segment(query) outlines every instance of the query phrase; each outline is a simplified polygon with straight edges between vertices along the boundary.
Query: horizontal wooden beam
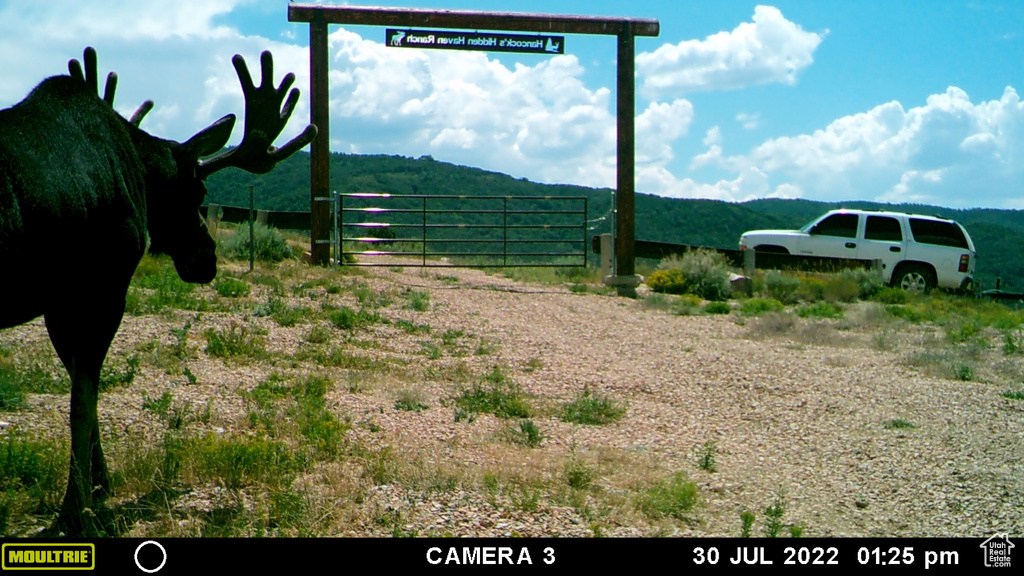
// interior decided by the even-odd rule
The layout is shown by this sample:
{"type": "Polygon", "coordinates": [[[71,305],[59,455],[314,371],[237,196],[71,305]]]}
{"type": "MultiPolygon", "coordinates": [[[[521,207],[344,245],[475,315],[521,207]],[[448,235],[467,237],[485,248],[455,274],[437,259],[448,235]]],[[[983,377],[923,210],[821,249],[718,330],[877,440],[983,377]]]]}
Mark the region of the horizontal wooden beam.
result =
{"type": "Polygon", "coordinates": [[[290,3],[288,9],[288,20],[292,22],[313,22],[319,13],[327,24],[405,27],[431,27],[451,29],[520,31],[546,33],[618,35],[630,30],[633,36],[659,36],[661,23],[655,19],[569,15],[554,15],[527,13],[474,11],[351,6],[334,6],[315,4],[290,3]]]}

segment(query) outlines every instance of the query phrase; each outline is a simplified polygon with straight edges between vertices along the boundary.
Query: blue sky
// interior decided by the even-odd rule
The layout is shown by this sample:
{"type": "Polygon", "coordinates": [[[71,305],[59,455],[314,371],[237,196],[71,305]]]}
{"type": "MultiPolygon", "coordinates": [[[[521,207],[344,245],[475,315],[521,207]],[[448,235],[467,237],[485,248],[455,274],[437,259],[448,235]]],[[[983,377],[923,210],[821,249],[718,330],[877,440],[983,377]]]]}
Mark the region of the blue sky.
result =
{"type": "MultiPolygon", "coordinates": [[[[474,0],[404,1],[401,6],[657,18],[662,25],[659,38],[637,38],[637,190],[666,196],[714,198],[735,201],[766,197],[928,203],[956,207],[1024,208],[1024,3],[1017,1],[844,1],[594,2],[522,0],[504,5],[474,0]]],[[[332,149],[345,152],[422,155],[542,181],[614,186],[615,42],[612,37],[567,36],[565,55],[554,57],[386,48],[383,28],[331,28],[332,149]]],[[[241,93],[229,57],[241,52],[255,71],[259,50],[273,50],[278,74],[295,71],[304,96],[284,137],[297,133],[308,119],[308,25],[287,22],[287,2],[280,0],[48,0],[0,0],[0,107],[17,103],[41,78],[66,71],[66,61],[91,44],[99,50],[101,71],[116,70],[121,77],[116,107],[128,115],[140,101],[151,97],[158,105],[142,126],[155,135],[182,140],[228,112],[242,113],[241,93]]]]}

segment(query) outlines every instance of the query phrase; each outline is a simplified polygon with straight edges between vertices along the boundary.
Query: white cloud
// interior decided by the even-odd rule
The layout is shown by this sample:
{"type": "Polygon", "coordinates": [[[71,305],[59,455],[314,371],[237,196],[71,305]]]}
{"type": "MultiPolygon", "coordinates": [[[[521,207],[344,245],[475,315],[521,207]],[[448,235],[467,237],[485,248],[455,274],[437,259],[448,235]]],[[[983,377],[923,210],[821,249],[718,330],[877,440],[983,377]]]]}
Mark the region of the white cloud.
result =
{"type": "MultiPolygon", "coordinates": [[[[889,202],[924,202],[955,206],[1010,206],[1024,185],[1024,169],[1021,152],[1024,147],[1024,106],[1014,88],[1007,87],[1000,99],[973,104],[963,90],[951,86],[946,92],[929,96],[925,105],[906,110],[897,102],[882,104],[866,112],[837,119],[825,128],[810,134],[768,140],[747,154],[727,157],[722,154],[719,138],[707,137],[708,150],[691,160],[691,169],[708,166],[735,171],[756,169],[767,175],[770,182],[777,183],[776,190],[789,194],[785,186],[792,186],[803,194],[817,199],[834,200],[865,198],[889,202]]],[[[738,201],[746,196],[731,196],[738,201]]]]}
{"type": "Polygon", "coordinates": [[[759,114],[754,114],[740,113],[736,115],[736,119],[744,129],[753,130],[759,127],[760,121],[759,114]]]}
{"type": "Polygon", "coordinates": [[[826,35],[806,32],[798,25],[786,19],[778,9],[770,6],[756,6],[752,22],[742,23],[730,32],[720,32],[709,36],[702,40],[687,40],[675,45],[666,44],[654,51],[639,54],[635,60],[644,93],[653,98],[665,95],[677,95],[697,91],[732,89],[755,85],[780,82],[794,85],[799,73],[813,62],[813,53],[826,35]]]}
{"type": "MultiPolygon", "coordinates": [[[[607,186],[615,182],[615,117],[610,111],[609,89],[590,90],[580,80],[583,70],[575,56],[557,56],[529,67],[518,63],[512,70],[482,53],[406,50],[390,48],[343,29],[331,34],[332,73],[331,77],[332,133],[361,135],[358,140],[340,139],[340,150],[367,153],[395,153],[416,156],[424,154],[547,181],[607,186]]],[[[686,129],[693,108],[675,103],[649,109],[650,115],[660,114],[659,139],[672,138],[686,129]]],[[[650,154],[663,155],[666,150],[654,144],[650,154]]]]}

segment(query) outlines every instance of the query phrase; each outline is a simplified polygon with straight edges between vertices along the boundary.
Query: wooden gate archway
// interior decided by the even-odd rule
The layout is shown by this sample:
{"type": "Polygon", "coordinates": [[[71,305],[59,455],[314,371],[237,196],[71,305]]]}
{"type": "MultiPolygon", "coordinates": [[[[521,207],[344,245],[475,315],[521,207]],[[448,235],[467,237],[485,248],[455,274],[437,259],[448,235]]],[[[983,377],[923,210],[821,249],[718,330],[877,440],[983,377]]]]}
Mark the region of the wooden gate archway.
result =
{"type": "Polygon", "coordinates": [[[324,265],[330,260],[329,242],[331,226],[331,214],[328,204],[314,199],[329,197],[330,133],[329,129],[328,34],[328,24],[406,27],[425,26],[458,30],[484,30],[617,36],[617,171],[615,276],[607,281],[617,286],[620,295],[635,296],[639,278],[635,272],[635,220],[634,216],[635,170],[635,36],[658,36],[660,28],[659,20],[569,15],[343,6],[291,3],[288,10],[288,21],[310,23],[310,74],[311,122],[320,129],[312,144],[311,175],[311,255],[314,263],[324,265]]]}

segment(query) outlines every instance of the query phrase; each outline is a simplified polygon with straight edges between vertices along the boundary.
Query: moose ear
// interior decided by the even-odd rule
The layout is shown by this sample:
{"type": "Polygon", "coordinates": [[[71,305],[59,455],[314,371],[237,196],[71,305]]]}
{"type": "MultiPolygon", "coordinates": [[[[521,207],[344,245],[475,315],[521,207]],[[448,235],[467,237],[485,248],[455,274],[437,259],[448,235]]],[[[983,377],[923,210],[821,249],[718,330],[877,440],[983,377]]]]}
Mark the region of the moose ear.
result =
{"type": "Polygon", "coordinates": [[[202,130],[182,144],[183,148],[196,159],[213,154],[222,150],[230,137],[236,118],[234,114],[228,114],[202,130]]]}

